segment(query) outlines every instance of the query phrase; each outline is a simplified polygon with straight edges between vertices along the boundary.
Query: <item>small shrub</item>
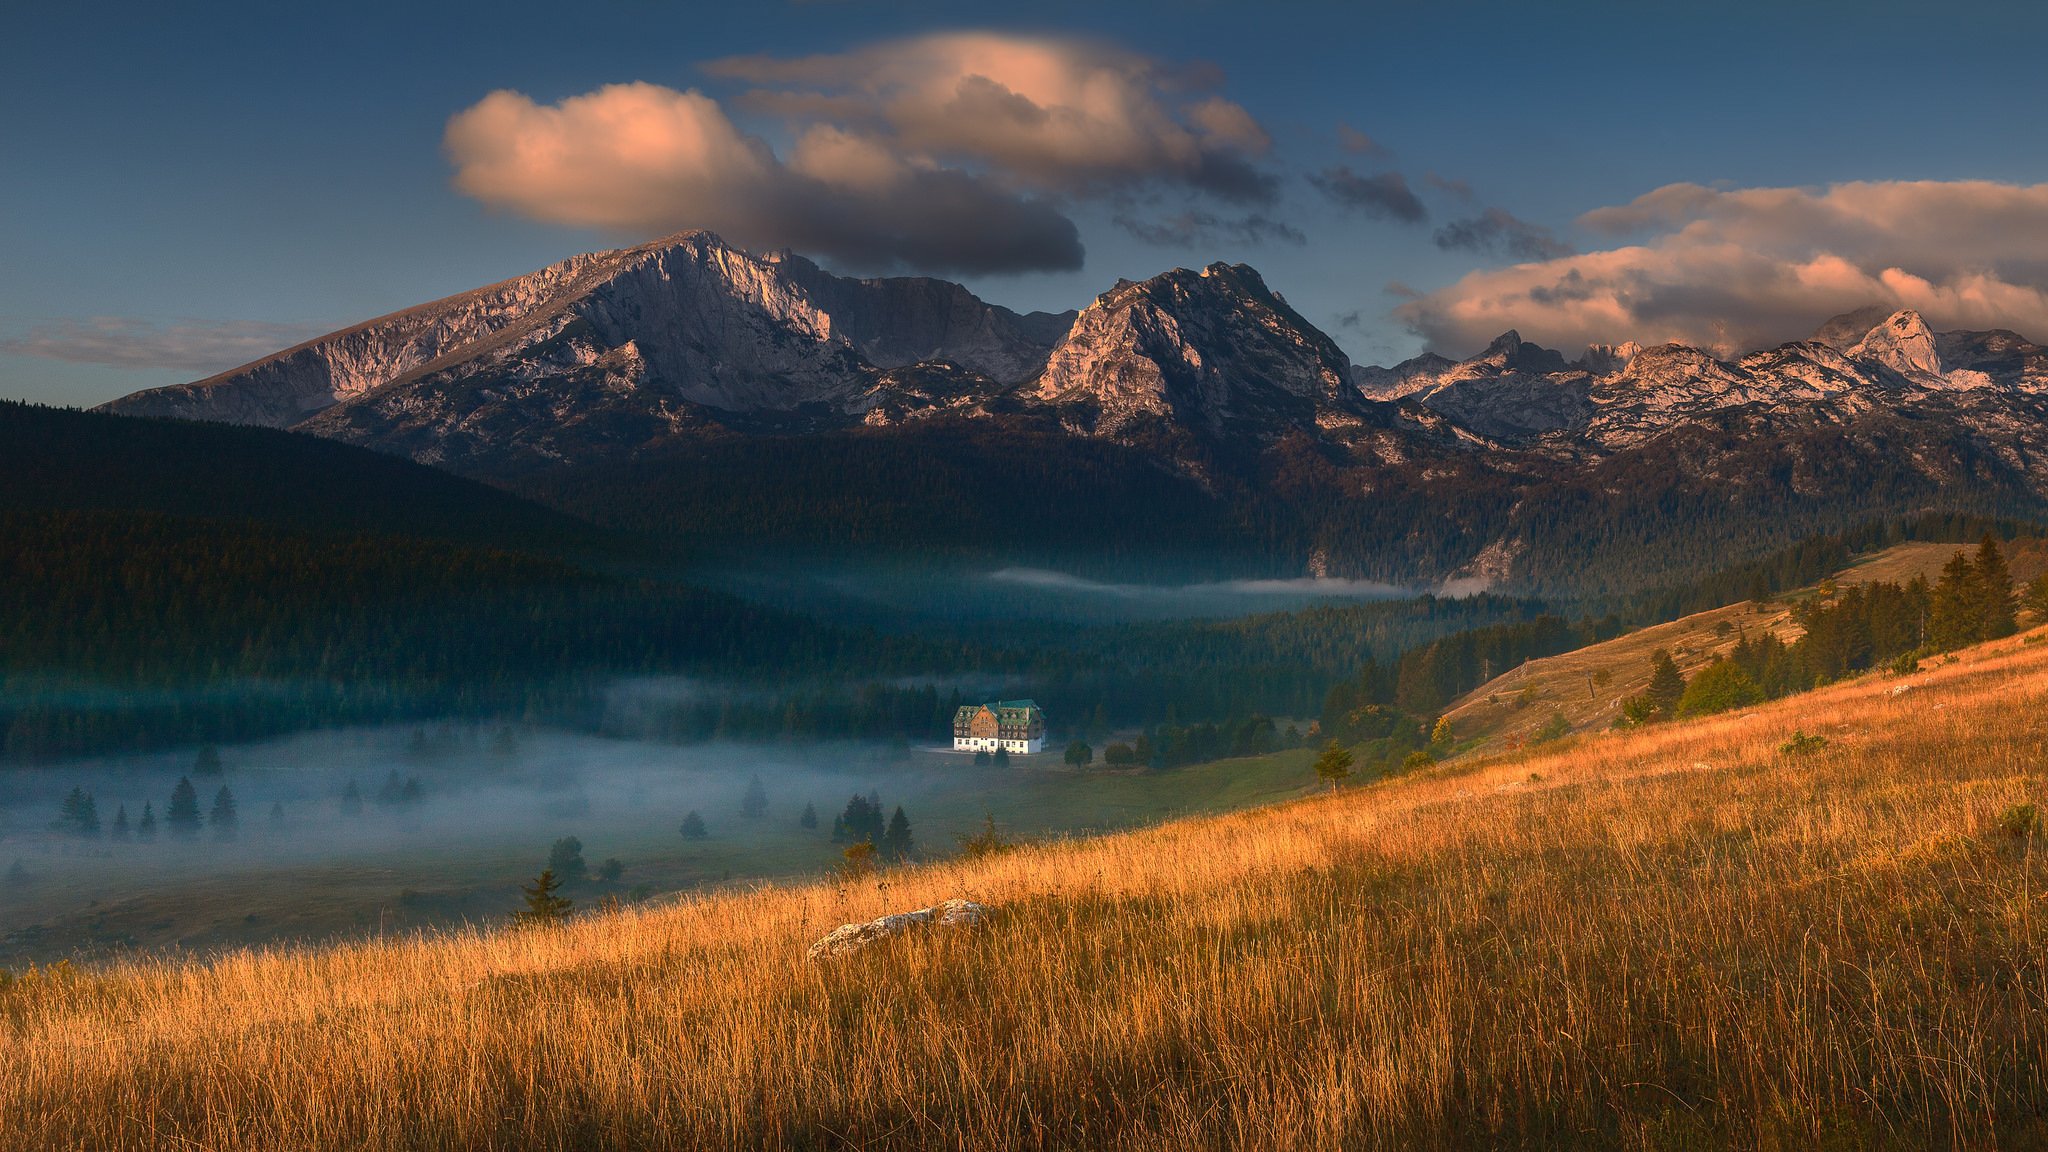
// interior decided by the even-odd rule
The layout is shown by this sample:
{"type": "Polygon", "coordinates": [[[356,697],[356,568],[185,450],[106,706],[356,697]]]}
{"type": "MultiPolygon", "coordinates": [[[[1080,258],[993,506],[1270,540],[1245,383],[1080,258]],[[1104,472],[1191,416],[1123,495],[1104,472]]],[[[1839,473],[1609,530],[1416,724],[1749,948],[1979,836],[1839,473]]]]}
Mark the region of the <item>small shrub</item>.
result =
{"type": "Polygon", "coordinates": [[[1001,835],[991,813],[985,813],[983,827],[973,835],[961,835],[956,838],[962,856],[971,859],[979,859],[993,856],[1012,849],[1016,845],[1001,835]]]}
{"type": "Polygon", "coordinates": [[[1791,738],[1781,745],[1779,751],[1784,755],[1795,756],[1813,753],[1827,747],[1829,741],[1825,736],[1807,734],[1800,730],[1796,730],[1791,738]]]}
{"type": "Polygon", "coordinates": [[[1437,763],[1436,758],[1426,751],[1419,750],[1409,753],[1403,762],[1403,768],[1407,770],[1417,770],[1430,767],[1437,763]]]}
{"type": "Polygon", "coordinates": [[[872,875],[875,870],[876,848],[871,842],[862,841],[848,846],[843,852],[843,859],[839,869],[842,878],[849,881],[856,881],[872,875]]]}
{"type": "Polygon", "coordinates": [[[2025,839],[2038,834],[2041,826],[2041,818],[2039,808],[2034,803],[2022,803],[2007,808],[1998,819],[1998,828],[2001,834],[2011,839],[2025,839]]]}
{"type": "Polygon", "coordinates": [[[1900,655],[1891,660],[1886,666],[1886,671],[1893,676],[1905,676],[1915,674],[1919,669],[1919,661],[1917,653],[1908,652],[1900,655]]]}
{"type": "Polygon", "coordinates": [[[1571,727],[1568,717],[1561,711],[1555,711],[1533,735],[1532,741],[1538,743],[1554,741],[1562,738],[1570,733],[1571,727]]]}
{"type": "Polygon", "coordinates": [[[608,883],[614,883],[620,880],[625,870],[623,863],[617,857],[605,859],[596,871],[596,876],[602,881],[608,883]]]}

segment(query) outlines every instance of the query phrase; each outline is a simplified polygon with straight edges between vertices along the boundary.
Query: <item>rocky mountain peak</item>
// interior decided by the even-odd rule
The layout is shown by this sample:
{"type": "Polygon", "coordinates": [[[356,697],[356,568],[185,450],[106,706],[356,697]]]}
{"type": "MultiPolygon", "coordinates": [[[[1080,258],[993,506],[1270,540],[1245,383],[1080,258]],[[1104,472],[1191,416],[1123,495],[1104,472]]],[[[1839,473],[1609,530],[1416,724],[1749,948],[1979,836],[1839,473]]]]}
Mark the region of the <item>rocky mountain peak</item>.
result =
{"type": "Polygon", "coordinates": [[[1505,372],[1532,373],[1545,374],[1564,370],[1567,365],[1561,353],[1523,340],[1518,331],[1511,329],[1494,339],[1480,355],[1467,363],[1483,363],[1492,365],[1505,372]]]}
{"type": "Polygon", "coordinates": [[[1600,376],[1609,375],[1626,370],[1642,349],[1636,341],[1627,341],[1620,344],[1589,344],[1576,365],[1592,375],[1600,376]]]}
{"type": "Polygon", "coordinates": [[[1886,304],[1873,303],[1835,316],[1824,322],[1810,339],[1844,352],[1853,347],[1875,326],[1884,321],[1895,309],[1886,304]]]}
{"type": "Polygon", "coordinates": [[[1934,335],[1918,312],[1911,310],[1899,310],[1869,330],[1861,340],[1846,352],[1852,358],[1873,361],[1909,377],[1940,377],[1944,371],[1934,335]]]}
{"type": "Polygon", "coordinates": [[[1211,433],[1233,429],[1271,436],[1314,423],[1319,411],[1352,406],[1351,365],[1340,349],[1269,289],[1256,271],[1241,264],[1215,263],[1197,271],[1177,268],[1142,282],[1121,281],[1080,314],[1067,336],[1054,348],[1028,395],[1075,413],[1070,423],[1094,435],[1123,436],[1139,424],[1154,422],[1211,433]]]}

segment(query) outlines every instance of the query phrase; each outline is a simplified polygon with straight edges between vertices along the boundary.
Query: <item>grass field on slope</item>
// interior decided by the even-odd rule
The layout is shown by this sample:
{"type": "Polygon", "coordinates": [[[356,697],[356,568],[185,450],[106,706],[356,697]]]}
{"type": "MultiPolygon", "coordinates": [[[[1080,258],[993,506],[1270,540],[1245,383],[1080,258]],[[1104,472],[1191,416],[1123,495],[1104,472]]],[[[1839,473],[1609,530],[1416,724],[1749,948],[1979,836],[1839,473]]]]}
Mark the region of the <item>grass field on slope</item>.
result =
{"type": "Polygon", "coordinates": [[[0,991],[0,1146],[104,1148],[1433,1148],[2029,1148],[2048,1142],[2048,874],[2038,830],[2048,718],[2048,645],[2021,637],[1974,650],[1905,679],[1864,678],[1727,717],[1595,735],[1243,813],[885,873],[872,879],[724,893],[576,921],[563,929],[495,932],[38,976],[0,991]],[[830,963],[806,962],[804,947],[837,924],[959,896],[995,907],[987,926],[903,938],[830,963]]]}

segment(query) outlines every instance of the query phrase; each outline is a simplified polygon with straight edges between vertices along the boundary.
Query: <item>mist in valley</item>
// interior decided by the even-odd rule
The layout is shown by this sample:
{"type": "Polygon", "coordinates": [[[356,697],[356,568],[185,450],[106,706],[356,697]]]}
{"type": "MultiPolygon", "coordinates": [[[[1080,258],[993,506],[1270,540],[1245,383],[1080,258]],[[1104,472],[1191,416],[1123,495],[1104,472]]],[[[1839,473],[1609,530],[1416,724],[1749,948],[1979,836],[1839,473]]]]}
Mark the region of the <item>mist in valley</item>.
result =
{"type": "Polygon", "coordinates": [[[709,884],[824,872],[840,858],[832,821],[854,794],[877,796],[887,810],[903,805],[919,838],[941,848],[978,815],[968,793],[985,792],[988,810],[999,809],[1003,781],[954,753],[878,742],[677,745],[499,724],[435,723],[316,732],[255,744],[81,760],[0,772],[0,966],[80,953],[319,939],[472,922],[503,922],[562,837],[577,839],[584,871],[567,890],[578,902],[648,899],[709,884]],[[199,824],[183,831],[171,824],[173,794],[183,779],[194,788],[199,824]],[[742,814],[750,784],[758,778],[766,803],[758,817],[742,814]],[[686,839],[680,829],[693,811],[705,825],[702,839],[686,839]],[[90,796],[94,828],[80,826],[75,796],[90,796]],[[215,818],[222,789],[233,798],[232,823],[215,818]],[[800,826],[807,804],[817,827],[800,826]]]}

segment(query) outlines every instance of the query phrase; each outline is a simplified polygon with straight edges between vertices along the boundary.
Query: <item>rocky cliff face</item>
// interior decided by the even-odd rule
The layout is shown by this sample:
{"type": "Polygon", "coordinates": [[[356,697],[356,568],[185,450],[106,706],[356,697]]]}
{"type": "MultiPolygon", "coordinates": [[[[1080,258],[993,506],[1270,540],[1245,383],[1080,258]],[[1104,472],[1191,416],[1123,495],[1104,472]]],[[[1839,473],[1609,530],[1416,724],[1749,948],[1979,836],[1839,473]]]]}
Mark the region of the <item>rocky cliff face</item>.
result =
{"type": "Polygon", "coordinates": [[[200,381],[136,393],[102,406],[107,410],[129,415],[170,417],[286,428],[332,405],[352,399],[435,360],[485,341],[535,314],[551,313],[616,271],[619,253],[579,256],[519,278],[408,309],[360,324],[200,381]]]}
{"type": "Polygon", "coordinates": [[[1209,436],[1267,440],[1355,413],[1364,405],[1350,382],[1350,363],[1334,342],[1303,319],[1246,266],[1217,263],[1197,271],[1177,269],[1141,283],[1123,282],[1091,303],[1051,353],[1041,374],[1023,389],[1023,396],[1062,411],[1064,423],[1085,434],[1115,438],[1129,436],[1145,425],[1164,425],[1209,436]]]}

